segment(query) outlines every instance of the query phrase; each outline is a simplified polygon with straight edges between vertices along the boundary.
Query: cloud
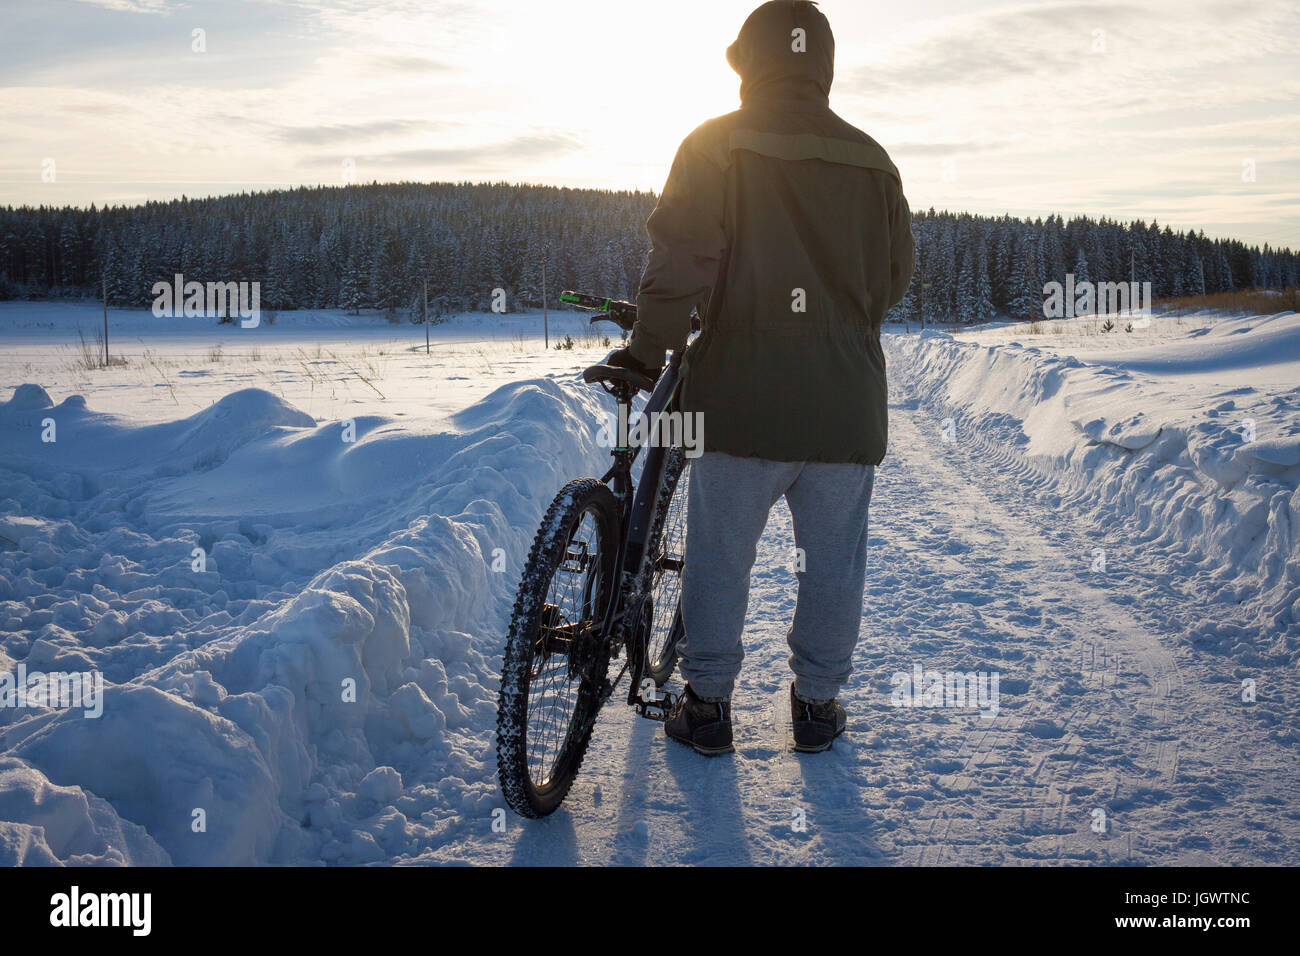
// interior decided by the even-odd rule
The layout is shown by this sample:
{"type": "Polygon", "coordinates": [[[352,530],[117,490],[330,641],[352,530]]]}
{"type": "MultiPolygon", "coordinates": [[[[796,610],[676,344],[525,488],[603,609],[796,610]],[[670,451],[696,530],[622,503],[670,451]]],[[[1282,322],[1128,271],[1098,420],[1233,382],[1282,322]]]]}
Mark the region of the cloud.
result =
{"type": "Polygon", "coordinates": [[[1138,15],[1134,8],[1113,4],[1064,3],[1029,7],[1019,6],[998,8],[987,12],[940,18],[886,54],[885,61],[875,66],[853,69],[835,79],[840,91],[864,95],[914,93],[958,85],[965,89],[1008,80],[1022,82],[1035,75],[1059,76],[1080,69],[1092,46],[1094,29],[1117,31],[1131,24],[1138,15]]]}
{"type": "MultiPolygon", "coordinates": [[[[356,156],[358,163],[380,166],[466,167],[472,165],[484,168],[504,168],[520,161],[579,151],[584,148],[584,144],[567,133],[556,131],[537,131],[497,142],[450,147],[409,149],[373,155],[356,156]]],[[[336,161],[332,158],[307,160],[302,165],[312,166],[324,164],[332,164],[336,161]]]]}
{"type": "Polygon", "coordinates": [[[835,77],[838,92],[869,97],[932,95],[936,89],[974,89],[1013,83],[1029,94],[1046,92],[1035,87],[1034,80],[1047,82],[1051,91],[1060,91],[1081,75],[1097,81],[1095,66],[1102,64],[1111,95],[1123,95],[1124,85],[1115,81],[1132,76],[1142,85],[1165,80],[1170,71],[1249,62],[1267,54],[1287,52],[1297,24],[1296,8],[1283,0],[1260,0],[1229,4],[1214,0],[1165,0],[1139,5],[1108,2],[1066,2],[998,7],[990,10],[935,19],[881,51],[877,64],[847,69],[835,77]],[[1197,42],[1200,37],[1213,38],[1213,42],[1197,42]]]}
{"type": "MultiPolygon", "coordinates": [[[[152,14],[169,14],[169,0],[78,0],[78,2],[120,12],[152,14]]],[[[174,2],[170,6],[178,6],[174,2]]]]}
{"type": "Polygon", "coordinates": [[[400,73],[413,73],[419,75],[446,72],[452,68],[441,62],[421,56],[412,56],[389,54],[377,54],[367,58],[373,65],[382,70],[400,73]]]}
{"type": "Polygon", "coordinates": [[[137,112],[136,108],[120,103],[96,102],[67,104],[61,107],[63,112],[92,116],[113,115],[123,115],[137,112]]]}
{"type": "Polygon", "coordinates": [[[966,154],[985,151],[991,149],[991,145],[966,140],[943,142],[938,141],[916,142],[897,142],[889,144],[889,151],[891,155],[905,156],[909,155],[922,156],[946,156],[959,153],[966,154]]]}
{"type": "Polygon", "coordinates": [[[326,124],[310,126],[285,126],[278,129],[275,134],[286,143],[316,146],[337,144],[343,142],[352,142],[378,136],[413,134],[444,128],[451,124],[436,121],[407,119],[389,119],[349,124],[326,124]]]}

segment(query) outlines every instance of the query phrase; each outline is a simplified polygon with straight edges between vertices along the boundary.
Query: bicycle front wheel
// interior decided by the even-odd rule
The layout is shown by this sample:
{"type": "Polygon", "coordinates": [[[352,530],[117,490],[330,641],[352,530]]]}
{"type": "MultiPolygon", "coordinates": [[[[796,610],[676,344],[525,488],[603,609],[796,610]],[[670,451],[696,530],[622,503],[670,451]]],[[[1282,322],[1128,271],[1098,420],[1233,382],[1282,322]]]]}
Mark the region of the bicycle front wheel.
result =
{"type": "Polygon", "coordinates": [[[667,452],[658,507],[659,511],[656,533],[652,539],[650,552],[652,561],[650,595],[651,619],[647,636],[646,673],[661,688],[671,677],[678,660],[677,646],[684,632],[680,604],[682,571],[684,566],[686,542],[687,496],[689,477],[689,461],[680,447],[674,447],[667,452]]]}
{"type": "Polygon", "coordinates": [[[523,817],[542,817],[554,811],[565,798],[581,765],[602,699],[602,687],[607,675],[612,648],[601,629],[614,589],[614,568],[619,535],[617,501],[608,487],[595,478],[572,480],[553,501],[534,540],[514,606],[503,662],[497,721],[498,778],[508,805],[523,817]]]}

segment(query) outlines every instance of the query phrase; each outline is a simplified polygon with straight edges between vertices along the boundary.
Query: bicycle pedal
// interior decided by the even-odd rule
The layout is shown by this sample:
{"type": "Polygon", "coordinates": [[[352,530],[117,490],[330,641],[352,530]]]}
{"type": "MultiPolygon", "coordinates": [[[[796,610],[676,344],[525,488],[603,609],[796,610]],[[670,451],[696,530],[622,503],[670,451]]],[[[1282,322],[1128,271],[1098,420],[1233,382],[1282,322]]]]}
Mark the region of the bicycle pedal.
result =
{"type": "Polygon", "coordinates": [[[678,695],[666,692],[660,700],[647,701],[638,697],[635,707],[635,711],[639,716],[649,719],[662,722],[667,720],[678,699],[678,695]]]}

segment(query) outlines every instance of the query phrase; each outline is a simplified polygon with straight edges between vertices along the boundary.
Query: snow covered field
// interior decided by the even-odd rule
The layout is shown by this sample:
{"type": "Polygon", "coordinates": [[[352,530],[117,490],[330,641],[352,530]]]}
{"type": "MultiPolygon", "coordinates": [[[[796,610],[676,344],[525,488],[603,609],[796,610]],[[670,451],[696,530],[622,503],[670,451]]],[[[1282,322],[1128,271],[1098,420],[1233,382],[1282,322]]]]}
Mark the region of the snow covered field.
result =
{"type": "MultiPolygon", "coordinates": [[[[210,319],[156,318],[147,310],[109,310],[110,356],[128,358],[127,366],[92,370],[82,368],[82,336],[93,353],[104,321],[100,307],[77,303],[0,303],[0,341],[6,385],[37,381],[52,393],[102,396],[100,409],[147,421],[167,421],[203,409],[239,388],[260,388],[290,402],[318,420],[362,414],[445,416],[461,410],[502,383],[550,372],[570,353],[543,350],[543,315],[464,314],[431,329],[439,348],[426,356],[424,327],[410,324],[401,313],[396,323],[370,311],[356,317],[336,310],[285,312],[253,329],[214,324],[210,319]]],[[[618,330],[607,322],[591,327],[583,314],[550,312],[550,346],[570,335],[590,356],[612,335],[616,347],[618,330]]]]}
{"type": "Polygon", "coordinates": [[[1300,847],[1296,663],[1300,663],[1300,317],[1157,316],[1149,328],[1101,333],[1079,322],[889,337],[892,442],[874,497],[868,596],[856,675],[844,694],[851,732],[827,755],[800,758],[784,750],[785,631],[793,606],[790,518],[782,503],[773,513],[755,568],[734,757],[712,761],[665,742],[659,727],[615,704],[602,713],[584,769],[562,810],[540,823],[503,816],[493,754],[496,677],[509,603],[541,510],[567,478],[605,470],[595,431],[609,400],[576,375],[608,348],[577,315],[551,314],[551,334],[577,338],[574,350],[542,349],[540,316],[465,316],[437,329],[429,356],[421,327],[332,313],[287,313],[255,330],[111,311],[110,343],[129,363],[105,370],[79,367],[78,326],[90,340],[103,318],[93,305],[0,302],[0,590],[0,672],[102,672],[102,717],[34,704],[0,707],[0,863],[365,863],[369,862],[604,863],[1295,863],[1300,847]],[[890,706],[890,674],[925,669],[1000,672],[1000,712],[890,706]]]}

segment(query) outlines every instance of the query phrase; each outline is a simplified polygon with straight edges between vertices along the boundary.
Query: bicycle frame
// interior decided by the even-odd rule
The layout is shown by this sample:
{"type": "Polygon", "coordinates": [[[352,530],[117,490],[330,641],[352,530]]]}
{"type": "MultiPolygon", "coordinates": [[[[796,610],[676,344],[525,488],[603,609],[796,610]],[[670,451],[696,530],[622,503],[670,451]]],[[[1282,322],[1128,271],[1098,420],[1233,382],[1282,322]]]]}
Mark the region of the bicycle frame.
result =
{"type": "MultiPolygon", "coordinates": [[[[622,668],[612,681],[607,680],[601,690],[602,702],[610,697],[625,673],[632,671],[627,701],[639,715],[658,720],[665,720],[675,696],[666,692],[663,698],[648,700],[641,696],[645,662],[639,648],[634,650],[635,635],[630,631],[639,621],[628,617],[629,612],[639,613],[648,588],[649,576],[645,567],[646,549],[663,480],[666,448],[652,442],[647,446],[616,447],[613,453],[616,462],[601,480],[609,482],[620,503],[621,545],[615,561],[614,587],[601,629],[600,640],[627,647],[627,657],[622,668]],[[647,449],[640,480],[632,493],[631,468],[642,447],[647,449]]],[[[668,409],[675,398],[680,380],[681,352],[674,351],[646,403],[641,415],[653,416],[668,409]]],[[[620,405],[630,407],[633,396],[630,387],[624,386],[615,393],[620,405]]]]}

